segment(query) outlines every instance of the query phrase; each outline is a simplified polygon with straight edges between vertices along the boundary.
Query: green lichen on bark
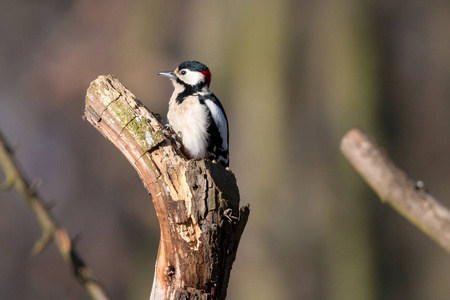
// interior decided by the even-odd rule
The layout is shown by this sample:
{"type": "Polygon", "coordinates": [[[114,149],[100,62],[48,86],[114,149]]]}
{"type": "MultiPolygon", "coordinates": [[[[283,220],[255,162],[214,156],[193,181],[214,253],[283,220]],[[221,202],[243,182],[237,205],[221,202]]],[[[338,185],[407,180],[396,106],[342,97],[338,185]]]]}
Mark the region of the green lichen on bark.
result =
{"type": "MultiPolygon", "coordinates": [[[[102,114],[97,117],[102,118],[106,110],[116,117],[119,122],[123,127],[118,137],[126,132],[128,132],[142,150],[144,152],[148,151],[163,141],[164,137],[160,132],[155,130],[150,124],[151,122],[138,110],[143,107],[140,101],[134,101],[135,97],[127,92],[124,86],[114,86],[113,82],[115,82],[114,77],[110,76],[106,76],[106,85],[104,78],[100,78],[91,83],[91,87],[90,88],[98,98],[102,99],[102,102],[105,107],[102,114]],[[131,103],[126,100],[128,99],[134,99],[131,103]]],[[[86,101],[87,107],[92,101],[87,96],[86,101]]],[[[149,117],[155,117],[149,113],[149,117]]]]}
{"type": "Polygon", "coordinates": [[[136,111],[120,96],[118,100],[113,102],[109,107],[111,111],[118,119],[123,126],[123,131],[127,131],[138,144],[144,152],[149,150],[161,142],[163,138],[159,132],[157,132],[150,126],[149,121],[142,116],[138,115],[136,111]]]}

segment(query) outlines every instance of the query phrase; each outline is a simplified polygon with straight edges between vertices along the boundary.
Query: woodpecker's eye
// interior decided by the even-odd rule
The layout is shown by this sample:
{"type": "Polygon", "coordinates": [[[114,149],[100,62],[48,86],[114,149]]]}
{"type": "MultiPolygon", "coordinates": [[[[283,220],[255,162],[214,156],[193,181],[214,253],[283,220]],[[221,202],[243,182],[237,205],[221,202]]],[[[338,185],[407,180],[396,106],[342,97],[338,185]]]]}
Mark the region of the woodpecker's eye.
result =
{"type": "Polygon", "coordinates": [[[181,70],[180,73],[180,75],[186,75],[186,70],[181,70]]]}

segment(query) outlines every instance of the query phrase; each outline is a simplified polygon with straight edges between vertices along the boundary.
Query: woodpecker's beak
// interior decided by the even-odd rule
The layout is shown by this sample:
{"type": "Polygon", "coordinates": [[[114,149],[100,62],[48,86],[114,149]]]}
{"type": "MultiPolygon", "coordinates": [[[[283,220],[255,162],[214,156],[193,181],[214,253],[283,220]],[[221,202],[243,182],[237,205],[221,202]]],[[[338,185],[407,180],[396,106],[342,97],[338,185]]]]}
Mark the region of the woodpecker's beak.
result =
{"type": "Polygon", "coordinates": [[[162,76],[164,77],[167,77],[171,79],[175,79],[177,78],[174,72],[170,71],[171,72],[160,72],[156,74],[162,76]]]}

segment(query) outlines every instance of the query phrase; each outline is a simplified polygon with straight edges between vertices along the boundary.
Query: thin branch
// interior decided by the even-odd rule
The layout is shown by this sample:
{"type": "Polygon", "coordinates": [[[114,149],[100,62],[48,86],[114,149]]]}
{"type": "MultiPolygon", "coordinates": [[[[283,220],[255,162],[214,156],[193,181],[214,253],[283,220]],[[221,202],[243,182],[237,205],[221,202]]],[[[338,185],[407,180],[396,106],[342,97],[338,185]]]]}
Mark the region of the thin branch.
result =
{"type": "Polygon", "coordinates": [[[341,150],[354,167],[378,195],[382,201],[389,204],[402,215],[442,246],[446,250],[450,253],[450,211],[442,205],[432,196],[426,192],[421,181],[416,182],[410,178],[392,162],[385,152],[371,140],[362,130],[356,129],[351,129],[343,138],[341,142],[341,150]]]}
{"type": "Polygon", "coordinates": [[[30,184],[23,174],[15,157],[11,148],[0,130],[0,163],[6,176],[6,180],[2,186],[4,190],[9,189],[14,187],[23,197],[35,215],[43,231],[41,238],[36,243],[32,252],[35,255],[39,253],[53,240],[65,261],[70,265],[77,279],[86,289],[92,299],[99,300],[106,300],[110,299],[106,292],[99,281],[95,279],[93,272],[87,267],[77,252],[76,252],[65,228],[59,225],[45,204],[44,200],[38,194],[36,187],[30,184]]]}

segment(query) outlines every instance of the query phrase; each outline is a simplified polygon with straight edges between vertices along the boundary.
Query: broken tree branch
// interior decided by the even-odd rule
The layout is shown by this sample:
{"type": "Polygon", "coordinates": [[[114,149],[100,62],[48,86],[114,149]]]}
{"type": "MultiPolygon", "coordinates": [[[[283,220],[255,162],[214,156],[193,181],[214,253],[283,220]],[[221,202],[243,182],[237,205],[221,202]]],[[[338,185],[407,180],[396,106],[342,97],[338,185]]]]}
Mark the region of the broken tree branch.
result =
{"type": "Polygon", "coordinates": [[[235,258],[238,245],[249,215],[249,206],[239,207],[239,193],[234,174],[220,165],[207,161],[187,161],[177,149],[170,135],[165,134],[162,125],[156,116],[151,112],[128,90],[114,76],[99,76],[89,87],[86,98],[85,118],[121,151],[139,174],[146,188],[151,194],[160,226],[161,235],[152,290],[149,299],[225,299],[231,268],[235,258]]]}
{"type": "Polygon", "coordinates": [[[75,250],[73,245],[65,228],[58,224],[58,223],[44,203],[44,201],[38,193],[35,187],[30,184],[23,174],[15,157],[11,148],[0,131],[0,160],[6,179],[1,188],[5,190],[14,187],[24,198],[36,217],[43,231],[42,236],[35,245],[32,252],[34,254],[38,254],[53,240],[65,261],[70,265],[77,279],[86,289],[92,299],[99,300],[106,300],[110,299],[100,282],[96,279],[93,273],[85,264],[79,255],[75,250]]]}
{"type": "Polygon", "coordinates": [[[450,253],[450,211],[439,203],[436,199],[425,191],[420,182],[415,182],[410,178],[390,160],[386,153],[372,141],[369,138],[362,130],[356,129],[351,129],[343,138],[341,142],[341,150],[355,168],[378,195],[382,201],[387,203],[438,243],[446,250],[450,253]]]}

